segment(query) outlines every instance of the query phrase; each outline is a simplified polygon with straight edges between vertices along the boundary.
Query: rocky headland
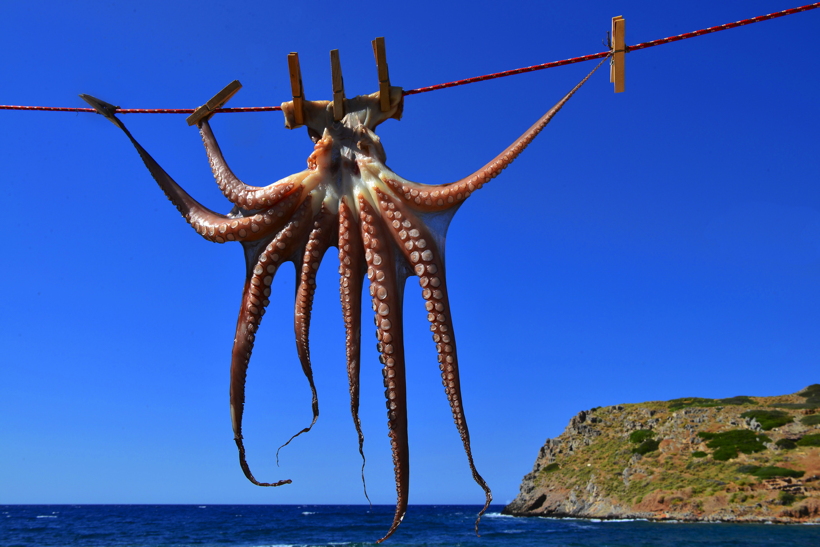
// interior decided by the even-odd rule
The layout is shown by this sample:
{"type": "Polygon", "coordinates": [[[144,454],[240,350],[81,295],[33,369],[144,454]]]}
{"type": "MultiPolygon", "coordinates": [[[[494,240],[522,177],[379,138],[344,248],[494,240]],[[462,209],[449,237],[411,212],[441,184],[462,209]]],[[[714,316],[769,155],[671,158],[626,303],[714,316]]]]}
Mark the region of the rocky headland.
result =
{"type": "Polygon", "coordinates": [[[635,518],[657,520],[799,523],[820,523],[820,384],[814,384],[795,394],[771,397],[736,396],[724,399],[691,398],[594,408],[575,415],[561,436],[547,440],[539,452],[533,470],[524,477],[518,497],[502,511],[510,515],[610,519],[635,518]]]}

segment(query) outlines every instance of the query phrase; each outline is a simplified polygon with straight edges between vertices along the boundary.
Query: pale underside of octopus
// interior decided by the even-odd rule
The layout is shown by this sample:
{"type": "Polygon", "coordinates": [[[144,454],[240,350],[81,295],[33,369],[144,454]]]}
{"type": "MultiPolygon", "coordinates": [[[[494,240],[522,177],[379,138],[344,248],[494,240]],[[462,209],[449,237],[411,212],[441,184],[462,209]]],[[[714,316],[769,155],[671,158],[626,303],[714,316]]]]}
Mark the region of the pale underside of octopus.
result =
{"type": "MultiPolygon", "coordinates": [[[[473,174],[450,184],[426,185],[407,181],[387,168],[383,146],[373,129],[384,120],[401,117],[403,98],[401,88],[391,88],[390,109],[381,112],[378,93],[345,100],[345,118],[335,122],[330,101],[304,101],[304,122],[315,145],[306,170],[264,187],[249,186],[237,178],[227,165],[206,118],[197,123],[217,185],[234,206],[228,215],[217,214],[195,201],[153,159],[114,115],[117,108],[90,96],[82,96],[128,136],[157,183],[187,221],[205,239],[219,243],[236,240],[243,245],[246,262],[246,275],[231,359],[230,411],[241,468],[251,482],[264,487],[291,483],[290,479],[266,484],[255,479],[246,460],[242,432],[246,374],[259,324],[269,302],[270,286],[280,265],[291,260],[297,267],[295,322],[297,353],[312,392],[313,423],[299,433],[309,431],[319,414],[309,351],[309,331],[316,274],[324,253],[331,247],[338,247],[341,301],[346,338],[346,355],[351,411],[363,458],[363,435],[358,415],[359,399],[361,306],[364,277],[368,279],[383,374],[397,497],[397,503],[392,525],[380,542],[393,534],[406,512],[409,490],[409,459],[402,307],[405,282],[410,275],[418,278],[438,356],[443,385],[474,481],[485,491],[485,504],[475,524],[492,501],[491,492],[474,465],[462,399],[454,330],[447,289],[444,250],[446,231],[457,208],[472,194],[513,161],[593,73],[589,74],[508,148],[473,174]]],[[[293,102],[282,104],[287,127],[294,127],[293,102]]]]}

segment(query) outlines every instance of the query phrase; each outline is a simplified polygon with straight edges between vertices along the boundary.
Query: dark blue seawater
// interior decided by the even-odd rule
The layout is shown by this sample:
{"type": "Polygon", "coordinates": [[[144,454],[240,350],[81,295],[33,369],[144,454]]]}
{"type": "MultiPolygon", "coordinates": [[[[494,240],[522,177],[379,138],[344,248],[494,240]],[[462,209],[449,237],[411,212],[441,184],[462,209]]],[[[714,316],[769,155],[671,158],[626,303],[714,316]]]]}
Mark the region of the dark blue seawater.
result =
{"type": "MultiPolygon", "coordinates": [[[[0,546],[89,546],[177,547],[200,546],[300,546],[371,545],[389,528],[394,507],[388,506],[358,506],[208,505],[9,505],[0,507],[0,546]]],[[[711,546],[763,546],[820,547],[820,526],[800,525],[656,523],[640,521],[595,521],[508,517],[500,515],[501,506],[492,507],[482,520],[480,539],[473,533],[473,523],[478,506],[419,506],[410,506],[402,525],[384,546],[465,546],[486,547],[509,546],[532,547],[551,546],[711,546]]]]}

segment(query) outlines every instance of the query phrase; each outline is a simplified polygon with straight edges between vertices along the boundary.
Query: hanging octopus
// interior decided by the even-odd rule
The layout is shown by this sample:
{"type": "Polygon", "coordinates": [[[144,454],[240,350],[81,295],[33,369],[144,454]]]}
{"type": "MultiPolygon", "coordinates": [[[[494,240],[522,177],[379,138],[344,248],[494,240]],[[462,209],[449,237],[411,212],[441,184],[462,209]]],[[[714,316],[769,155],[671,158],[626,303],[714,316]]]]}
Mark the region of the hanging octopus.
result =
{"type": "MultiPolygon", "coordinates": [[[[245,455],[242,432],[246,375],[256,335],[267,306],[274,276],[283,262],[295,262],[298,277],[295,307],[296,350],[312,392],[313,426],[319,413],[309,350],[310,319],[317,271],[327,248],[337,247],[340,264],[340,292],[346,339],[346,355],[351,411],[362,455],[363,437],[359,416],[360,328],[363,281],[367,276],[383,373],[397,500],[393,523],[380,542],[391,536],[402,520],[408,504],[409,468],[405,359],[402,320],[403,291],[408,277],[417,276],[437,352],[443,385],[474,481],[485,491],[485,503],[477,518],[475,528],[492,500],[491,491],[475,467],[462,400],[456,343],[445,275],[444,243],[448,226],[458,207],[473,193],[496,176],[520,154],[591,75],[592,71],[529,129],[489,163],[471,175],[450,184],[426,185],[407,181],[387,168],[384,149],[374,129],[385,120],[402,116],[403,101],[401,88],[390,88],[390,108],[382,112],[378,93],[345,100],[346,115],[339,121],[334,120],[332,102],[304,101],[303,117],[315,147],[307,161],[307,169],[265,187],[249,186],[236,177],[225,161],[206,117],[197,123],[216,182],[234,208],[226,215],[215,213],[194,200],[157,164],[115,115],[117,107],[86,95],[81,96],[127,135],[157,183],[186,220],[205,239],[218,243],[237,241],[244,247],[246,275],[231,358],[230,405],[233,430],[242,470],[251,483],[261,486],[279,486],[292,481],[259,482],[252,474],[245,455]]],[[[295,125],[294,103],[282,104],[288,128],[295,125]]]]}

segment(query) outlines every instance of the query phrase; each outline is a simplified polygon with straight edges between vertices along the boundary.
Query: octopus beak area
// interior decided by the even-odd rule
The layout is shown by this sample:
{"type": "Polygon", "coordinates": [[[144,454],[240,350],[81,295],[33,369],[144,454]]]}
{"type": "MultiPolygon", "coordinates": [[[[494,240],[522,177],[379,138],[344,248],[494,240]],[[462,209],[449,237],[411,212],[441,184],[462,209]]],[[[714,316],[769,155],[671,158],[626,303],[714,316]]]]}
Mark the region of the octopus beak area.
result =
{"type": "Polygon", "coordinates": [[[115,114],[120,107],[112,105],[102,100],[86,94],[80,94],[79,97],[81,98],[94,108],[97,112],[105,117],[117,125],[115,114]]]}

